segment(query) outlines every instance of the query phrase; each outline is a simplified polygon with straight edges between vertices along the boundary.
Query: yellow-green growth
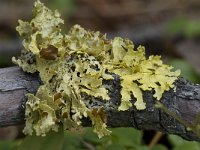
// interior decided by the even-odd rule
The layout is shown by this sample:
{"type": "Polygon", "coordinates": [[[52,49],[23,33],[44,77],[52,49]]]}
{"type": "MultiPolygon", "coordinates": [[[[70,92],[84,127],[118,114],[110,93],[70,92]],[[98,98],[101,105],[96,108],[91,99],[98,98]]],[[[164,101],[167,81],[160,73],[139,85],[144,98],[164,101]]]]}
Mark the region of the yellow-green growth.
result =
{"type": "Polygon", "coordinates": [[[84,95],[92,96],[101,99],[101,101],[109,100],[108,91],[101,81],[106,80],[113,80],[112,73],[117,74],[121,80],[121,104],[118,109],[123,111],[132,107],[131,98],[132,94],[136,98],[135,107],[139,110],[146,109],[142,91],[151,90],[155,91],[154,97],[158,100],[161,98],[163,93],[173,87],[173,84],[179,75],[181,71],[171,71],[172,67],[162,63],[159,56],[151,56],[148,58],[145,57],[145,51],[144,47],[140,46],[136,49],[130,40],[117,37],[112,40],[108,40],[105,35],[98,32],[88,31],[78,25],[73,26],[67,34],[61,34],[61,26],[64,22],[57,11],[54,12],[43,5],[40,1],[36,1],[34,7],[33,14],[33,18],[30,22],[26,22],[19,20],[19,26],[16,28],[20,35],[24,38],[23,43],[24,48],[21,55],[18,59],[13,58],[13,62],[19,65],[24,71],[33,73],[38,71],[43,84],[39,88],[36,94],[27,93],[26,113],[25,111],[26,125],[24,129],[24,133],[31,134],[35,131],[37,135],[44,135],[51,130],[58,131],[59,125],[62,125],[66,129],[78,128],[81,124],[82,117],[90,117],[94,130],[100,137],[111,134],[106,127],[106,116],[102,106],[97,108],[89,108],[86,104],[88,100],[84,99],[84,95]]]}

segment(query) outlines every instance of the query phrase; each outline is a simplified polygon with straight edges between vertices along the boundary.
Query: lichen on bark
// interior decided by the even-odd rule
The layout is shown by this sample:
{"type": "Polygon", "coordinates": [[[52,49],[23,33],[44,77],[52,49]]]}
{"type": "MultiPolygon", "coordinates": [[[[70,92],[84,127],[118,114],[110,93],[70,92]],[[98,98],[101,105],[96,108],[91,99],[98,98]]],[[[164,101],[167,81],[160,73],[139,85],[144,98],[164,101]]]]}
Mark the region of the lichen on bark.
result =
{"type": "Polygon", "coordinates": [[[20,66],[24,71],[32,73],[38,72],[42,82],[42,84],[35,95],[31,93],[27,94],[26,110],[25,113],[26,125],[23,132],[30,135],[34,132],[38,135],[44,136],[51,130],[58,131],[59,125],[66,129],[71,129],[80,127],[82,117],[90,117],[94,130],[100,137],[111,134],[106,127],[106,115],[103,106],[99,106],[96,108],[89,108],[85,102],[90,101],[84,99],[84,94],[98,98],[99,101],[109,101],[110,98],[107,87],[104,86],[103,81],[108,80],[113,80],[112,74],[117,74],[121,80],[121,103],[118,110],[123,111],[128,109],[133,106],[130,101],[132,96],[136,97],[135,107],[139,110],[145,109],[146,107],[143,97],[142,91],[151,90],[155,91],[154,98],[159,100],[164,92],[175,86],[173,84],[179,75],[181,71],[171,71],[173,67],[163,64],[159,56],[151,56],[148,58],[145,57],[145,47],[139,46],[136,50],[133,43],[130,40],[117,37],[111,40],[107,39],[106,36],[99,32],[87,31],[79,25],[73,26],[66,35],[61,33],[61,26],[64,22],[57,11],[52,11],[46,7],[39,0],[34,3],[33,18],[30,22],[26,22],[19,20],[19,24],[17,30],[24,40],[23,41],[24,48],[19,59],[13,57],[13,62],[20,66]]]}

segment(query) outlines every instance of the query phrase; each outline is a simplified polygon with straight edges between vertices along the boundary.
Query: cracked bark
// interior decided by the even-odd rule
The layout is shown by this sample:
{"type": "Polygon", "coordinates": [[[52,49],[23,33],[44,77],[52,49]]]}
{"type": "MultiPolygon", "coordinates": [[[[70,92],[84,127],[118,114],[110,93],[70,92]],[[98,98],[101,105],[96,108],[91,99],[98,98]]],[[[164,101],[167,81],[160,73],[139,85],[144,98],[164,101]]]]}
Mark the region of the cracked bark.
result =
{"type": "MultiPolygon", "coordinates": [[[[200,141],[200,140],[193,132],[189,131],[173,117],[168,115],[162,110],[155,107],[155,100],[153,97],[153,91],[144,92],[144,99],[146,102],[147,109],[141,111],[137,110],[134,106],[126,111],[118,111],[117,108],[120,103],[120,81],[118,77],[114,75],[115,79],[112,81],[106,81],[104,84],[108,87],[111,100],[106,102],[93,101],[89,104],[91,108],[92,107],[98,107],[99,105],[103,105],[105,109],[106,113],[108,117],[107,122],[108,126],[113,127],[133,127],[139,129],[146,129],[157,130],[166,133],[177,134],[188,140],[200,141]]],[[[37,74],[32,75],[24,72],[18,67],[12,67],[0,69],[0,127],[3,127],[11,125],[22,124],[24,123],[24,111],[26,99],[25,96],[26,93],[35,93],[37,89],[41,83],[37,75],[37,74]]],[[[196,116],[200,111],[200,85],[196,85],[189,82],[182,78],[180,78],[175,82],[176,91],[172,89],[164,94],[160,102],[169,110],[175,113],[184,120],[189,123],[193,122],[196,116]]],[[[89,126],[90,122],[86,119],[82,121],[84,126],[89,126]]],[[[133,97],[132,101],[133,105],[135,100],[133,97]]]]}

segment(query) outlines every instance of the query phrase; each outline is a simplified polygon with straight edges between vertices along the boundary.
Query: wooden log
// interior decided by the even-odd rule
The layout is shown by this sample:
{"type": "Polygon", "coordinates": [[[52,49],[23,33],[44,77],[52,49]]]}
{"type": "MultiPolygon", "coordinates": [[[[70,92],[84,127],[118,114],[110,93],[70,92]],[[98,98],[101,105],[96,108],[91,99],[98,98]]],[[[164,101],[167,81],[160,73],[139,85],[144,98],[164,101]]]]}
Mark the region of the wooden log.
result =
{"type": "MultiPolygon", "coordinates": [[[[153,91],[144,92],[144,99],[146,103],[147,108],[141,111],[137,110],[134,106],[126,111],[118,111],[118,106],[119,106],[121,97],[120,92],[121,89],[120,84],[120,80],[118,76],[115,76],[115,80],[106,82],[106,83],[112,87],[109,92],[111,98],[110,101],[102,102],[105,110],[108,117],[108,121],[107,123],[109,127],[133,127],[139,129],[148,129],[160,131],[164,133],[177,134],[188,140],[200,141],[196,134],[188,130],[177,120],[172,116],[168,114],[164,111],[156,107],[155,106],[156,101],[153,97],[153,91]]],[[[6,126],[20,124],[24,123],[24,114],[26,98],[26,93],[35,93],[41,82],[37,74],[29,74],[24,72],[18,67],[12,67],[0,69],[0,127],[4,127],[6,126]]],[[[190,125],[194,121],[197,115],[200,111],[200,85],[196,85],[189,82],[182,78],[181,78],[176,81],[175,86],[176,90],[172,89],[164,94],[160,102],[166,107],[169,111],[174,113],[181,118],[190,125]]],[[[86,119],[82,121],[84,126],[90,126],[90,122],[86,119]]],[[[91,103],[91,106],[99,105],[99,103],[91,103]]],[[[132,102],[134,103],[135,99],[133,98],[132,102]]]]}

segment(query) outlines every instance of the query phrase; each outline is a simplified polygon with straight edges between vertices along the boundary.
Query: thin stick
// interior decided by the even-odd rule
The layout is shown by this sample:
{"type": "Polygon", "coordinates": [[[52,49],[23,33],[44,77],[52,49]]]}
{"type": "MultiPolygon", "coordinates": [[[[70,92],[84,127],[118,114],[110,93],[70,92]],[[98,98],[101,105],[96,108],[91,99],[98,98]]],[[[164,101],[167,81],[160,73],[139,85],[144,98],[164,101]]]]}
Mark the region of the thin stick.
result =
{"type": "Polygon", "coordinates": [[[160,132],[156,132],[156,133],[150,142],[148,146],[149,148],[150,149],[154,147],[158,142],[161,138],[163,134],[160,132]]]}

